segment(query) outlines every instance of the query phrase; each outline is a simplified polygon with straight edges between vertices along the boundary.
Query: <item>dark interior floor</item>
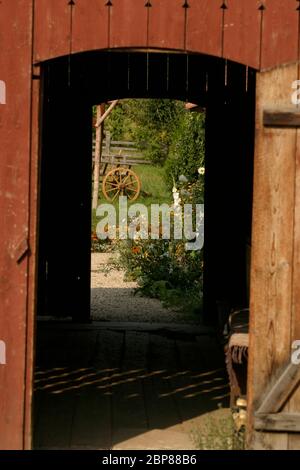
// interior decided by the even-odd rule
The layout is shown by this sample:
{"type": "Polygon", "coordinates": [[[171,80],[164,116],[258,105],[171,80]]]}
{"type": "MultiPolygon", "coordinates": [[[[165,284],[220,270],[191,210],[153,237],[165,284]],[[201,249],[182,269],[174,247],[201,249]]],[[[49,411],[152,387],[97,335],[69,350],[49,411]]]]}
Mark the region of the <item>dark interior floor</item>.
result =
{"type": "Polygon", "coordinates": [[[166,327],[162,325],[112,324],[74,325],[42,322],[38,325],[35,385],[35,417],[34,448],[71,449],[193,449],[190,433],[204,414],[220,407],[227,407],[229,391],[222,350],[209,332],[200,327],[166,327]]]}

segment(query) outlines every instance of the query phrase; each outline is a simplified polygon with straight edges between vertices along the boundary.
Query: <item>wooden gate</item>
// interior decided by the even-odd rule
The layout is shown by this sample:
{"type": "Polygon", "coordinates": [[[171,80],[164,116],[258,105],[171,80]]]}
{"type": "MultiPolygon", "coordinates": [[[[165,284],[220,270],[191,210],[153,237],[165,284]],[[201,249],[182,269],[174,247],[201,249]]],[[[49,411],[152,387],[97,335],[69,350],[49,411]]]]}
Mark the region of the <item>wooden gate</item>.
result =
{"type": "Polygon", "coordinates": [[[249,444],[250,448],[300,449],[300,366],[291,364],[292,343],[300,338],[300,136],[299,131],[300,117],[299,110],[292,102],[293,84],[300,74],[296,64],[276,68],[259,74],[257,84],[256,144],[254,179],[253,242],[251,285],[250,353],[248,399],[250,404],[249,417],[249,444]]]}

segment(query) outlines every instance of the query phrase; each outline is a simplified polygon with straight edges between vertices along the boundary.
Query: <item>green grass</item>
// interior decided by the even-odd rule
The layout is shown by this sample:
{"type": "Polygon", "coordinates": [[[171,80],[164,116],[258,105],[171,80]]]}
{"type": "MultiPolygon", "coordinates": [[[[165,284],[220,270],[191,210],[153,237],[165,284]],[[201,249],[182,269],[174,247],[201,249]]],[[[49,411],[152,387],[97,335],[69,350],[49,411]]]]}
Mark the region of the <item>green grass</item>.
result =
{"type": "MultiPolygon", "coordinates": [[[[138,165],[133,167],[133,171],[137,173],[141,180],[141,193],[138,199],[131,204],[138,203],[144,204],[146,207],[150,208],[151,204],[164,203],[172,204],[172,194],[170,190],[166,185],[165,174],[164,168],[148,165],[138,165]]],[[[92,218],[92,228],[94,231],[99,220],[96,216],[95,210],[93,211],[92,218]]],[[[99,204],[107,203],[108,202],[104,197],[101,190],[99,196],[99,204]]],[[[118,218],[118,203],[117,201],[113,203],[116,209],[117,216],[118,218]]]]}
{"type": "Polygon", "coordinates": [[[235,428],[234,422],[230,410],[226,409],[219,409],[202,416],[201,419],[201,423],[191,432],[191,437],[198,450],[244,450],[245,446],[245,429],[238,431],[235,428]]]}
{"type": "Polygon", "coordinates": [[[141,180],[141,195],[138,200],[139,203],[143,203],[148,207],[154,203],[172,203],[172,196],[171,191],[167,188],[165,178],[165,169],[160,167],[156,167],[151,165],[141,165],[135,167],[134,170],[137,173],[141,180]]]}

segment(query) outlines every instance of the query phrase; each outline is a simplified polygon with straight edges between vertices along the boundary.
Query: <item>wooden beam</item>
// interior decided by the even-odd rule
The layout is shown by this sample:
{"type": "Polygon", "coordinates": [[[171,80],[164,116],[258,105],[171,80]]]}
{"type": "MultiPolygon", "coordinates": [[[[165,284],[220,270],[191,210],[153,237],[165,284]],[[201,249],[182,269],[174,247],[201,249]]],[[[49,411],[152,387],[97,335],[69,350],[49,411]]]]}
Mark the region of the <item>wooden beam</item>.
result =
{"type": "Polygon", "coordinates": [[[103,104],[97,106],[97,122],[100,122],[100,125],[96,125],[96,143],[95,147],[94,166],[94,182],[93,189],[92,208],[96,210],[98,205],[99,191],[100,165],[101,161],[103,136],[104,120],[101,121],[105,114],[105,103],[101,103],[103,104]]]}
{"type": "Polygon", "coordinates": [[[265,413],[277,413],[280,411],[287,401],[300,381],[300,369],[299,365],[295,365],[290,363],[285,369],[278,379],[273,385],[268,392],[264,398],[257,412],[258,414],[265,413]]]}
{"type": "Polygon", "coordinates": [[[97,121],[95,125],[96,128],[100,127],[101,125],[110,114],[115,107],[118,103],[119,100],[114,100],[116,101],[113,101],[105,113],[101,116],[97,118],[97,121]]]}
{"type": "Polygon", "coordinates": [[[275,127],[292,128],[300,128],[300,108],[295,107],[293,108],[285,108],[269,109],[265,109],[263,113],[263,122],[265,127],[270,127],[277,128],[275,127]]]}
{"type": "Polygon", "coordinates": [[[254,424],[255,430],[259,431],[292,432],[300,433],[300,414],[278,413],[280,414],[256,414],[254,420],[254,424]]]}

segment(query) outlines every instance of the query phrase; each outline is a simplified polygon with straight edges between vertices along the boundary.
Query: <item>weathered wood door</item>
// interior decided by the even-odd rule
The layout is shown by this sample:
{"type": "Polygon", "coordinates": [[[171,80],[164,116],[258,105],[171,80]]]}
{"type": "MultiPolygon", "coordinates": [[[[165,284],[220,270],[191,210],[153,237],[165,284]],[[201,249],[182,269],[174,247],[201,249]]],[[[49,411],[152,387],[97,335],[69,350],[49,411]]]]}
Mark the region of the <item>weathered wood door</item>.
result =
{"type": "Polygon", "coordinates": [[[29,448],[31,444],[31,408],[33,361],[33,320],[35,297],[35,272],[37,195],[38,187],[37,180],[38,154],[37,150],[38,134],[38,101],[39,91],[38,68],[32,66],[32,31],[33,5],[31,1],[16,0],[12,2],[0,2],[0,79],[5,89],[5,99],[1,99],[0,110],[0,234],[0,339],[2,346],[2,357],[0,363],[0,449],[20,449],[29,448]]]}
{"type": "Polygon", "coordinates": [[[259,73],[257,80],[256,149],[255,153],[252,258],[251,297],[250,353],[248,399],[250,403],[248,439],[250,448],[300,449],[300,366],[296,366],[291,363],[292,342],[300,339],[300,135],[297,126],[299,122],[298,110],[292,103],[293,83],[299,76],[298,65],[290,65],[259,73]]]}

